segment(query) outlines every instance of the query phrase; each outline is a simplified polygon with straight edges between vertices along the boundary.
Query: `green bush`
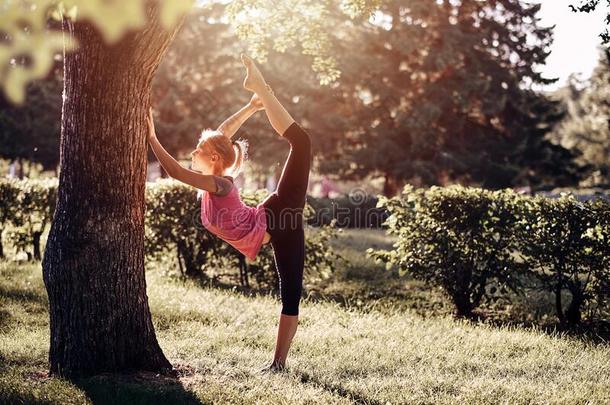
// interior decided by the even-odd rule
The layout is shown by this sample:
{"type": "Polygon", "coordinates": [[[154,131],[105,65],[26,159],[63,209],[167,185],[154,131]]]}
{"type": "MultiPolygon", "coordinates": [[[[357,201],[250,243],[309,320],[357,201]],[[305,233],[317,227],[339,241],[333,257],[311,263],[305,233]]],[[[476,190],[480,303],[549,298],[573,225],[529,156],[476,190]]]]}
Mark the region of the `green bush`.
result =
{"type": "Polygon", "coordinates": [[[441,287],[453,302],[457,316],[471,316],[473,311],[485,297],[497,293],[487,287],[492,283],[499,287],[500,292],[512,291],[519,292],[521,287],[519,273],[525,270],[514,250],[513,238],[506,230],[515,220],[514,203],[509,193],[466,188],[456,186],[445,188],[436,187],[416,190],[406,186],[401,195],[390,199],[381,196],[379,204],[389,210],[390,215],[386,223],[389,233],[398,236],[394,251],[376,251],[368,248],[369,255],[380,261],[385,261],[387,267],[396,265],[401,275],[409,274],[430,284],[441,287]]]}
{"type": "MultiPolygon", "coordinates": [[[[247,263],[244,256],[234,248],[206,230],[200,220],[200,205],[195,189],[171,180],[165,180],[153,184],[149,183],[146,190],[145,251],[147,258],[155,260],[169,257],[177,262],[181,276],[210,278],[221,275],[221,271],[239,269],[239,280],[242,285],[249,286],[252,279],[262,286],[279,287],[279,281],[275,267],[272,247],[265,244],[254,262],[247,263]]],[[[41,242],[43,234],[48,230],[55,207],[57,195],[57,180],[17,180],[1,179],[0,184],[0,253],[4,256],[5,251],[1,235],[18,251],[25,252],[29,260],[41,260],[41,242]]],[[[331,250],[329,241],[337,234],[332,224],[308,233],[306,240],[306,257],[305,270],[310,278],[327,278],[332,270],[334,261],[340,258],[331,250]]],[[[266,197],[267,190],[259,190],[255,192],[240,194],[247,205],[254,206],[266,197]]],[[[312,206],[306,205],[305,216],[311,216],[313,212],[312,206]]]]}
{"type": "Polygon", "coordinates": [[[17,180],[2,179],[4,180],[0,180],[0,258],[4,258],[6,254],[3,242],[3,236],[8,226],[16,225],[17,219],[18,205],[17,201],[20,189],[17,180]]]}
{"type": "Polygon", "coordinates": [[[0,214],[0,223],[1,227],[0,239],[5,230],[8,241],[19,251],[26,253],[29,260],[41,260],[41,237],[50,224],[55,207],[57,195],[57,179],[38,179],[36,180],[0,180],[0,199],[1,203],[0,214]]]}
{"type": "MultiPolygon", "coordinates": [[[[251,276],[260,286],[279,287],[279,281],[275,267],[272,248],[269,244],[263,245],[256,259],[250,263],[246,263],[245,256],[231,246],[207,231],[201,223],[200,216],[201,212],[200,203],[193,189],[170,180],[156,182],[147,188],[146,243],[147,256],[158,259],[164,256],[175,254],[181,273],[186,276],[218,276],[218,269],[239,268],[240,285],[249,286],[251,276]]],[[[331,273],[333,262],[339,258],[330,248],[329,240],[335,236],[335,230],[332,225],[321,228],[318,232],[310,232],[306,241],[305,273],[311,278],[319,277],[326,278],[331,273]]],[[[255,206],[267,196],[267,190],[259,190],[254,192],[241,192],[241,197],[246,205],[255,206]]],[[[306,205],[304,216],[312,216],[312,206],[306,205]]]]}
{"type": "Polygon", "coordinates": [[[401,275],[407,274],[443,289],[455,306],[457,316],[470,316],[483,299],[505,296],[508,291],[520,293],[526,288],[544,288],[555,293],[557,315],[560,321],[573,325],[580,322],[583,308],[587,308],[587,317],[591,319],[608,316],[608,300],[610,273],[610,204],[601,200],[581,203],[569,195],[556,199],[523,196],[510,190],[494,191],[456,186],[415,190],[407,185],[400,195],[390,199],[381,197],[378,204],[391,212],[385,223],[389,233],[398,236],[394,251],[367,249],[368,256],[384,262],[388,268],[397,267],[401,275]],[[567,291],[572,297],[566,309],[561,300],[561,295],[567,291]],[[537,283],[525,282],[534,279],[537,283]]]}
{"type": "Polygon", "coordinates": [[[556,314],[560,322],[570,325],[575,325],[581,322],[583,309],[587,311],[589,319],[608,316],[607,307],[610,290],[608,286],[610,278],[610,204],[602,200],[580,202],[572,195],[565,194],[555,200],[543,197],[527,198],[521,206],[522,218],[515,226],[519,247],[530,269],[541,283],[543,287],[554,294],[556,314]],[[569,292],[571,299],[567,306],[562,301],[562,294],[565,290],[569,292]]]}

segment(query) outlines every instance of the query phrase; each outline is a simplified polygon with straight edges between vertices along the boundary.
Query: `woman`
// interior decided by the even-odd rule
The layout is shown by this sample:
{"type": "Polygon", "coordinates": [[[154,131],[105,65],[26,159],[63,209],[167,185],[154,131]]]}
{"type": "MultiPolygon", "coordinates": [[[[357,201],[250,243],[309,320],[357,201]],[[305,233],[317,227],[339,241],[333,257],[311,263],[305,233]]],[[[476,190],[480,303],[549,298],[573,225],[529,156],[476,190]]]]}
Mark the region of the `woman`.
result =
{"type": "Polygon", "coordinates": [[[156,138],[151,111],[148,117],[149,141],[155,154],[169,176],[201,190],[201,220],[206,228],[239,250],[250,260],[254,260],[262,245],[270,242],[273,248],[276,267],[279,274],[282,307],[273,362],[260,371],[276,371],[284,369],[287,355],[298,324],[298,309],[301,296],[305,250],[304,239],[303,214],[312,158],[310,136],[299,126],[276,98],[257,67],[249,57],[242,55],[242,61],[246,68],[245,89],[254,93],[248,105],[226,120],[216,131],[206,130],[192,154],[192,170],[184,168],[167,153],[156,138]],[[291,144],[290,151],[275,191],[256,207],[248,207],[242,202],[237,188],[233,183],[234,177],[238,174],[246,155],[245,143],[231,140],[241,125],[258,110],[264,110],[274,130],[291,144]],[[230,169],[232,176],[226,174],[230,169]]]}

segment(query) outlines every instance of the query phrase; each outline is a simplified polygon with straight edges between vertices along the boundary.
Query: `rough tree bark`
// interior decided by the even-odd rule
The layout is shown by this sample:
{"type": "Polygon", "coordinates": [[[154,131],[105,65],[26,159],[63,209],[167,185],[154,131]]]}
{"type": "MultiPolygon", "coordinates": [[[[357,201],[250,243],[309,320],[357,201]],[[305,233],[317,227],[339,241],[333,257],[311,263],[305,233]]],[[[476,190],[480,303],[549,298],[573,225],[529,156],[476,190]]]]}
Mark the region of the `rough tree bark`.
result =
{"type": "Polygon", "coordinates": [[[171,367],[156,339],[147,299],[144,269],[144,231],[146,154],[147,150],[145,117],[150,103],[150,88],[154,73],[180,25],[168,31],[161,26],[155,4],[149,3],[147,10],[149,20],[145,28],[127,35],[115,45],[106,45],[93,25],[63,21],[64,34],[75,36],[79,43],[78,51],[65,54],[64,80],[58,200],[43,262],[43,274],[50,305],[50,373],[68,377],[90,375],[106,371],[161,370],[171,367]]]}

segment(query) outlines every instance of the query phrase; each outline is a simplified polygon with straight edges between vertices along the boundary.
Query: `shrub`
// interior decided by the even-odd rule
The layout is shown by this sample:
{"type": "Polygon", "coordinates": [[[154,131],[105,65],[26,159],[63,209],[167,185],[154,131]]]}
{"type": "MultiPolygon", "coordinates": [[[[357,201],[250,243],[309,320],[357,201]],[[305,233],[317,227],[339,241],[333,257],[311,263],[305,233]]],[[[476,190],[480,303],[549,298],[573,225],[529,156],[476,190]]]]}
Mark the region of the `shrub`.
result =
{"type": "Polygon", "coordinates": [[[588,318],[607,316],[610,278],[610,204],[602,200],[579,202],[574,197],[565,195],[558,199],[522,196],[510,190],[492,191],[457,186],[416,191],[408,185],[400,195],[390,199],[381,197],[379,204],[389,210],[390,215],[386,222],[389,233],[398,236],[394,251],[367,250],[369,256],[386,263],[386,268],[397,267],[401,275],[407,274],[442,288],[451,299],[459,316],[469,316],[485,297],[495,294],[495,285],[499,286],[500,296],[509,291],[520,293],[526,288],[543,288],[555,294],[557,316],[560,322],[575,325],[581,321],[583,308],[587,310],[588,318]],[[562,302],[562,294],[567,291],[572,297],[566,309],[562,302]],[[524,281],[532,279],[539,281],[535,284],[524,281]]]}
{"type": "Polygon", "coordinates": [[[478,189],[470,189],[457,186],[445,188],[436,187],[416,190],[407,185],[400,196],[389,199],[381,197],[379,204],[389,209],[390,215],[386,223],[390,233],[398,236],[394,251],[376,251],[368,248],[367,253],[379,261],[385,261],[387,267],[397,265],[400,275],[409,274],[430,284],[441,287],[453,302],[457,316],[471,316],[473,311],[487,294],[487,287],[492,281],[499,285],[502,291],[519,291],[520,283],[517,273],[525,270],[514,251],[513,238],[507,230],[510,223],[515,221],[512,195],[508,192],[494,192],[478,189]]]}
{"type": "Polygon", "coordinates": [[[17,225],[17,214],[19,207],[17,201],[20,189],[17,180],[1,180],[0,183],[0,258],[4,258],[6,253],[3,243],[3,236],[7,227],[10,225],[17,225]]]}
{"type": "Polygon", "coordinates": [[[572,326],[581,322],[583,309],[588,309],[590,319],[605,314],[609,294],[608,283],[610,279],[610,205],[602,200],[579,202],[574,196],[566,194],[557,199],[550,199],[542,197],[529,198],[523,207],[523,217],[516,225],[520,248],[530,269],[540,281],[543,287],[554,294],[556,314],[560,322],[572,326]],[[566,307],[562,301],[562,293],[567,290],[572,298],[566,307]]]}
{"type": "Polygon", "coordinates": [[[51,221],[54,212],[57,195],[57,179],[38,179],[36,180],[4,180],[0,182],[0,196],[2,203],[2,212],[0,216],[5,220],[2,224],[4,229],[5,224],[10,225],[7,235],[9,240],[15,248],[26,253],[29,260],[41,260],[41,238],[51,221]]]}
{"type": "MultiPolygon", "coordinates": [[[[275,268],[272,248],[265,244],[254,262],[247,264],[244,256],[231,246],[207,231],[200,222],[200,204],[195,190],[171,179],[147,185],[146,196],[147,207],[145,221],[145,253],[149,259],[158,259],[168,256],[175,258],[181,275],[187,277],[217,277],[222,269],[240,269],[239,281],[242,285],[249,286],[251,276],[261,285],[279,287],[279,281],[275,268]]],[[[41,237],[50,224],[57,196],[57,180],[17,180],[1,179],[0,184],[0,254],[4,257],[5,251],[1,237],[4,233],[14,247],[26,253],[29,259],[41,260],[41,237]]],[[[306,241],[306,273],[311,278],[327,278],[331,272],[334,261],[340,259],[330,248],[329,240],[337,235],[333,223],[314,232],[309,232],[306,241]]],[[[267,194],[266,189],[253,192],[241,192],[242,199],[247,205],[254,206],[263,200],[267,194]]],[[[313,216],[313,208],[308,204],[305,209],[305,217],[313,216]]]]}

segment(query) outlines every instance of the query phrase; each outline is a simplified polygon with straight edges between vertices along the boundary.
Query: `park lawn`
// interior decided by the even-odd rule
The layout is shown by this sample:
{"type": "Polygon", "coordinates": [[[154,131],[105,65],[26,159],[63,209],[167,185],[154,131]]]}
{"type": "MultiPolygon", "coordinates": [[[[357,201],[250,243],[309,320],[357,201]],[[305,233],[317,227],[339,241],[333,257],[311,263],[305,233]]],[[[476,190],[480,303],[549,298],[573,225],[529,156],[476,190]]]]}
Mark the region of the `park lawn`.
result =
{"type": "MultiPolygon", "coordinates": [[[[271,360],[280,308],[278,298],[268,295],[246,296],[230,290],[201,287],[191,282],[179,282],[166,277],[158,264],[147,271],[149,299],[159,340],[164,352],[182,375],[177,379],[146,373],[122,376],[104,375],[72,383],[47,376],[48,322],[46,297],[39,264],[18,264],[0,261],[0,403],[203,403],[360,403],[365,404],[410,403],[607,403],[610,397],[610,347],[537,331],[459,322],[447,316],[422,317],[409,308],[354,305],[344,302],[306,299],[302,302],[300,325],[287,363],[290,370],[281,374],[261,375],[256,371],[271,360]]],[[[402,280],[393,280],[398,289],[402,280]]]]}

